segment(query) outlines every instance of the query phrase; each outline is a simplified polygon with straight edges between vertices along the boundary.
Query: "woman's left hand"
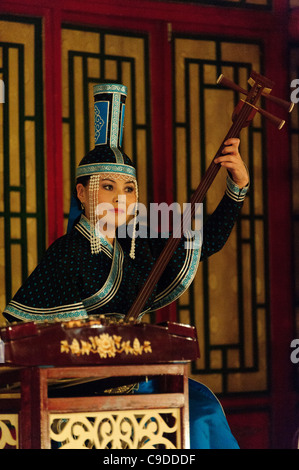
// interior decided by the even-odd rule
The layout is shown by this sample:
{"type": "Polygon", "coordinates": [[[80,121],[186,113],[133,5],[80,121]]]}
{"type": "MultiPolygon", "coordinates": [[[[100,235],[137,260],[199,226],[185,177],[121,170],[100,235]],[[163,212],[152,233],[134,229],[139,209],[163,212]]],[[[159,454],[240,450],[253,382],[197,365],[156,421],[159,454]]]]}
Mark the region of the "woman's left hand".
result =
{"type": "Polygon", "coordinates": [[[230,138],[224,142],[225,147],[222,152],[222,156],[219,157],[214,160],[215,163],[219,163],[229,171],[234,182],[241,188],[245,187],[249,183],[249,179],[248,172],[246,168],[239,152],[239,148],[240,140],[236,138],[230,138]]]}

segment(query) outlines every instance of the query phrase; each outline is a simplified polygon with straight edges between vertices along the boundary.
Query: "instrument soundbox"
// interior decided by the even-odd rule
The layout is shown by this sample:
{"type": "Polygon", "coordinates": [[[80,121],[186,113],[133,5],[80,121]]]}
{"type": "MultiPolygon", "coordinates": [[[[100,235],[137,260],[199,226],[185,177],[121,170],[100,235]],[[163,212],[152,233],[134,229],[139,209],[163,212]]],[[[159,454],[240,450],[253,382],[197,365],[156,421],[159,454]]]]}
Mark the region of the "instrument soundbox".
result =
{"type": "Polygon", "coordinates": [[[144,364],[192,361],[199,357],[199,353],[196,329],[191,326],[169,322],[158,324],[115,322],[101,317],[92,319],[63,322],[44,323],[26,322],[5,327],[0,330],[0,337],[2,341],[2,362],[8,365],[29,366],[60,366],[99,365],[144,364]]]}

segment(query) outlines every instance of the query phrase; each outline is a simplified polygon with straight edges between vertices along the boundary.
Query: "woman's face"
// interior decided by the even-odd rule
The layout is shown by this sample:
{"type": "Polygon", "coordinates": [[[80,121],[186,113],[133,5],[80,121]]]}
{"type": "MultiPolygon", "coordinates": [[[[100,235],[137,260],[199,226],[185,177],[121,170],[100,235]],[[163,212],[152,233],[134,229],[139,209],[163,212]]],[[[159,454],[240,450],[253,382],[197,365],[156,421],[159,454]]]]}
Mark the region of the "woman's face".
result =
{"type": "MultiPolygon", "coordinates": [[[[136,191],[134,181],[128,178],[127,180],[121,180],[116,178],[112,175],[107,178],[100,180],[97,200],[96,213],[96,218],[99,220],[103,219],[103,222],[116,228],[121,225],[128,222],[132,216],[133,211],[132,210],[133,206],[136,202],[136,191]]],[[[80,183],[76,185],[77,191],[77,196],[85,208],[85,216],[90,220],[89,188],[89,182],[87,186],[85,186],[80,183]]]]}

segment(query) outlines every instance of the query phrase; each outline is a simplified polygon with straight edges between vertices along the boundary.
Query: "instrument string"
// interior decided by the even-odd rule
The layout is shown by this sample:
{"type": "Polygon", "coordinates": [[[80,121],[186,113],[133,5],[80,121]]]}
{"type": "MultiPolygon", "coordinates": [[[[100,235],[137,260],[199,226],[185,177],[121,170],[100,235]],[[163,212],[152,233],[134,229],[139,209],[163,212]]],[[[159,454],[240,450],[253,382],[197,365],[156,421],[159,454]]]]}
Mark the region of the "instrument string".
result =
{"type": "Polygon", "coordinates": [[[184,232],[184,220],[190,220],[194,217],[196,209],[195,204],[203,201],[206,193],[216,176],[221,166],[213,161],[221,154],[224,147],[224,142],[230,138],[237,137],[252,111],[252,107],[246,104],[250,97],[250,93],[243,105],[229,131],[207,170],[202,180],[193,195],[189,204],[181,217],[181,223],[171,235],[159,257],[155,263],[145,283],[141,289],[137,297],[131,307],[125,319],[136,319],[150,296],[179,244],[184,232]]]}

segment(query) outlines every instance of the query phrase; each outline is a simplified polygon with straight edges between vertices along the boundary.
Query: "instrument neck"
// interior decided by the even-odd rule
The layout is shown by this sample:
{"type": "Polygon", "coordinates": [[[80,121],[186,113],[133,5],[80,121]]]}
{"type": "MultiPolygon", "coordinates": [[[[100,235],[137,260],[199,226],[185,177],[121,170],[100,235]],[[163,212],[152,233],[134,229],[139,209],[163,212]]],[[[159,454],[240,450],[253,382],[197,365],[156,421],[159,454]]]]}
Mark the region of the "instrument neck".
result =
{"type": "Polygon", "coordinates": [[[139,315],[142,311],[148,299],[152,293],[158,281],[162,275],[167,265],[171,259],[183,236],[185,226],[184,221],[189,220],[194,217],[196,209],[196,204],[203,202],[206,194],[222,165],[214,163],[215,158],[221,155],[226,141],[230,138],[238,137],[242,128],[246,122],[249,116],[252,112],[252,106],[243,104],[241,109],[218,150],[214,158],[209,166],[196,190],[192,196],[189,204],[181,217],[181,222],[174,233],[171,235],[159,257],[156,261],[146,281],[137,296],[125,318],[126,321],[132,320],[136,320],[139,315]]]}

